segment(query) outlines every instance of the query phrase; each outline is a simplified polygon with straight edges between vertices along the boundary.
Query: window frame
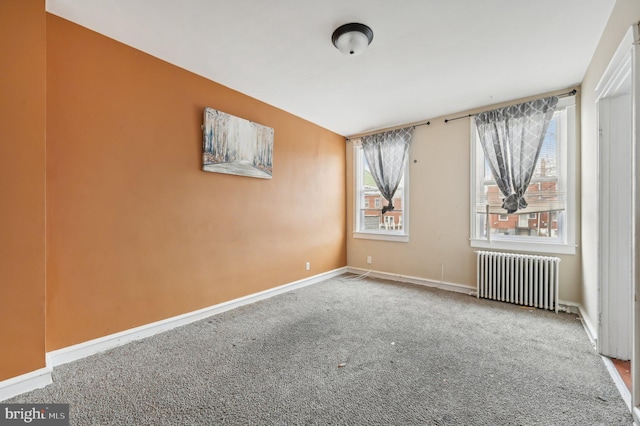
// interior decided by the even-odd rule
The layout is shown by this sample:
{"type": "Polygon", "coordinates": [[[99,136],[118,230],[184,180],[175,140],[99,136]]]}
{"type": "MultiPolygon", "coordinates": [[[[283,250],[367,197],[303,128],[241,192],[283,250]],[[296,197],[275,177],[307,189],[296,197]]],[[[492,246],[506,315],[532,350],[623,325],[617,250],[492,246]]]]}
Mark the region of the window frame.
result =
{"type": "Polygon", "coordinates": [[[353,227],[353,238],[399,242],[409,242],[409,187],[410,183],[409,160],[405,166],[402,205],[402,230],[384,230],[380,229],[370,230],[361,230],[360,225],[361,195],[363,186],[362,177],[363,163],[364,159],[360,139],[353,142],[354,192],[353,227]]]}
{"type": "Polygon", "coordinates": [[[576,131],[576,104],[574,95],[559,100],[556,110],[566,109],[566,122],[564,126],[566,133],[564,137],[564,153],[565,159],[561,159],[565,173],[558,177],[559,180],[565,180],[566,196],[565,221],[559,221],[563,226],[562,236],[551,241],[546,237],[526,237],[515,235],[492,235],[488,237],[480,237],[480,230],[477,224],[476,215],[481,213],[476,213],[477,193],[477,185],[478,179],[483,179],[482,175],[484,164],[480,164],[480,159],[484,160],[484,154],[477,138],[477,132],[474,117],[470,121],[470,245],[475,248],[508,250],[555,254],[568,254],[572,255],[576,254],[575,234],[577,217],[576,212],[576,131]]]}

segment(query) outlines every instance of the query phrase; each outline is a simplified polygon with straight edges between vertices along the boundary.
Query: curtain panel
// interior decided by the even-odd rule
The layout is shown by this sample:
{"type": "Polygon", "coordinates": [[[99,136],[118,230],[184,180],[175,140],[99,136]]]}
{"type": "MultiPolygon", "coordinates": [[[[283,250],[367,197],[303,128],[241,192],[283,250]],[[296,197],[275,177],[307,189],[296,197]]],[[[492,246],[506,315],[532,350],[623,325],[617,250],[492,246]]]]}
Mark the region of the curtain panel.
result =
{"type": "Polygon", "coordinates": [[[509,215],[528,206],[524,196],[533,175],[549,123],[553,116],[559,97],[553,96],[545,98],[480,113],[474,116],[481,145],[492,174],[498,186],[504,197],[502,206],[509,215]]]}
{"type": "Polygon", "coordinates": [[[361,138],[362,149],[368,166],[376,185],[384,198],[388,201],[388,205],[382,208],[382,214],[394,210],[393,201],[392,201],[396,191],[402,179],[408,158],[410,145],[413,131],[413,127],[393,130],[371,135],[365,136],[361,138]]]}

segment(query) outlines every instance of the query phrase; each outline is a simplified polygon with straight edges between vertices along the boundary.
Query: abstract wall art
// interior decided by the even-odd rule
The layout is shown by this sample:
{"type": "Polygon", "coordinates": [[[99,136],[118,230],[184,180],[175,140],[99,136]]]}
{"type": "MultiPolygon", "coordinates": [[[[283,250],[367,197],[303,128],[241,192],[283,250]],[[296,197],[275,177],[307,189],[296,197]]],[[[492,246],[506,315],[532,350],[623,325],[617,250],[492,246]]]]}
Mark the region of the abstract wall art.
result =
{"type": "Polygon", "coordinates": [[[213,172],[267,179],[272,179],[274,129],[269,127],[210,108],[205,108],[204,113],[203,138],[203,171],[213,172]]]}

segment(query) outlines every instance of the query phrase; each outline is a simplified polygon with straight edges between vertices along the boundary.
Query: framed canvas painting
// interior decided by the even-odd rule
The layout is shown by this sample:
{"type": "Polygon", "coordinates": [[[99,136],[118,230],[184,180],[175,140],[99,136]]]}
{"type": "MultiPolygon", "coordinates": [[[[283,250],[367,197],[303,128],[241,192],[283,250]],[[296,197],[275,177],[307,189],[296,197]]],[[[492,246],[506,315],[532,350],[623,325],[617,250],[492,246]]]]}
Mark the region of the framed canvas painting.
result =
{"type": "Polygon", "coordinates": [[[203,138],[203,171],[213,172],[267,179],[272,179],[272,170],[274,131],[272,128],[210,108],[205,108],[204,113],[203,138]]]}

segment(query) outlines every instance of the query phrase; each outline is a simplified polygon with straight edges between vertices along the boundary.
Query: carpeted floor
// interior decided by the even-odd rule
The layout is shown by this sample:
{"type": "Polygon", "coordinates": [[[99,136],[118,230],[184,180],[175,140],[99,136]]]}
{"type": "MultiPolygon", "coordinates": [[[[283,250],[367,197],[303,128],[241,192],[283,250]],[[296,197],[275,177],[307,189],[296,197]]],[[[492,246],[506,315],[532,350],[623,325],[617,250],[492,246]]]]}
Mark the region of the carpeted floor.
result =
{"type": "Polygon", "coordinates": [[[597,356],[576,316],[520,307],[429,288],[345,275],[238,309],[56,368],[52,385],[4,402],[69,403],[73,425],[287,425],[291,424],[356,425],[631,425],[632,419],[601,359],[597,356]]]}

